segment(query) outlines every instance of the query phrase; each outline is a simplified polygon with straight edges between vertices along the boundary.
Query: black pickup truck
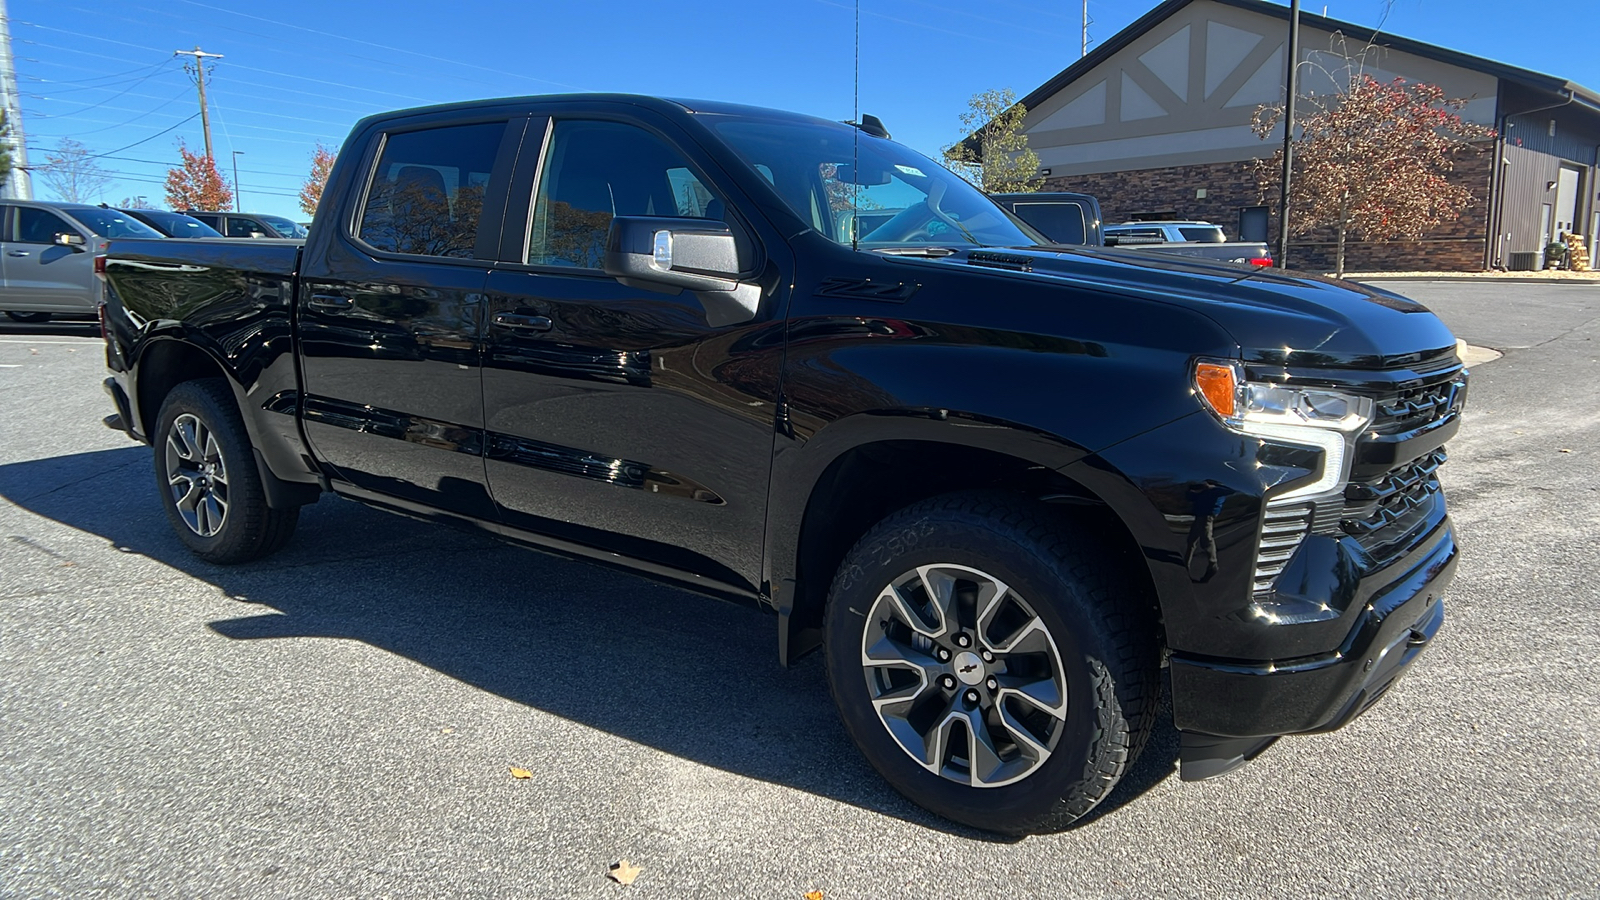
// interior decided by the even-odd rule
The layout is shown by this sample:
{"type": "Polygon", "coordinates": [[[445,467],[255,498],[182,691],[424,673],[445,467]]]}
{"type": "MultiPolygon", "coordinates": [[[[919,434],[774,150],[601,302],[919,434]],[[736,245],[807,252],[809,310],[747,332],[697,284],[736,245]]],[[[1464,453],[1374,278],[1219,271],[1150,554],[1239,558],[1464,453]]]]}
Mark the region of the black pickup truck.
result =
{"type": "Polygon", "coordinates": [[[1088,812],[1119,780],[1150,734],[1166,677],[1185,779],[1220,775],[1282,736],[1336,730],[1380,698],[1438,631],[1458,549],[1437,479],[1446,441],[1457,431],[1467,378],[1448,330],[1418,303],[1360,286],[1154,255],[1044,246],[1047,241],[940,166],[890,141],[875,118],[856,125],[727,104],[591,95],[485,101],[397,112],[360,121],[343,147],[304,248],[247,241],[113,241],[104,262],[111,424],[152,445],[155,486],[179,537],[205,560],[243,564],[287,542],[301,507],[327,492],[750,602],[775,612],[781,662],[819,647],[846,730],[885,779],[917,803],[960,822],[1011,833],[1056,828],[1088,812]],[[868,229],[835,227],[848,211],[897,210],[868,229]]]}

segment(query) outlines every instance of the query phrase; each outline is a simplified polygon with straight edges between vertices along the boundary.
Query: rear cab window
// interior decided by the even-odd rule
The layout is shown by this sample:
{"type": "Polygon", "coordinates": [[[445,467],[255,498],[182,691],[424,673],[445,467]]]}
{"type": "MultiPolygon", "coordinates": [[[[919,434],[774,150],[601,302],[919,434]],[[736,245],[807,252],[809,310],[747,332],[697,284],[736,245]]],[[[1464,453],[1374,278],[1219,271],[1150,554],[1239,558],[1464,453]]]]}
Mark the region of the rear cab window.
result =
{"type": "Polygon", "coordinates": [[[1190,242],[1213,243],[1223,243],[1227,241],[1221,226],[1209,225],[1201,225],[1199,226],[1179,226],[1178,230],[1184,241],[1190,242]]]}
{"type": "Polygon", "coordinates": [[[425,128],[387,134],[370,178],[367,194],[356,224],[355,237],[370,248],[383,253],[464,259],[474,257],[483,206],[508,122],[502,121],[425,128]]]}
{"type": "Polygon", "coordinates": [[[1082,205],[1074,202],[1018,202],[1012,207],[1015,214],[1057,244],[1081,245],[1085,243],[1086,219],[1082,205]]]}

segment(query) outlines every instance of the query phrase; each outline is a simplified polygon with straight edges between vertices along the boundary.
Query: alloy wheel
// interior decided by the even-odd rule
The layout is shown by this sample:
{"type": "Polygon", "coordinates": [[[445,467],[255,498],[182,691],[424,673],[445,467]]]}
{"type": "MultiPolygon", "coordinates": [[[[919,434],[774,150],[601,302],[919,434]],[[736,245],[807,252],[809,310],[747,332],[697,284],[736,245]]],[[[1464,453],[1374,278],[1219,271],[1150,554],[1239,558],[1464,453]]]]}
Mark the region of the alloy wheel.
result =
{"type": "Polygon", "coordinates": [[[879,593],[868,614],[862,641],[862,665],[871,702],[885,728],[907,754],[929,771],[954,782],[982,789],[1009,785],[1028,777],[1049,759],[1061,737],[1067,713],[1066,686],[1059,652],[1048,628],[1028,602],[997,577],[973,568],[952,564],[922,565],[897,577],[879,593]]]}
{"type": "Polygon", "coordinates": [[[166,473],[170,493],[180,517],[191,531],[202,537],[214,537],[223,527],[228,512],[229,492],[227,472],[216,437],[203,421],[193,414],[185,413],[175,419],[168,433],[165,448],[166,473]]]}

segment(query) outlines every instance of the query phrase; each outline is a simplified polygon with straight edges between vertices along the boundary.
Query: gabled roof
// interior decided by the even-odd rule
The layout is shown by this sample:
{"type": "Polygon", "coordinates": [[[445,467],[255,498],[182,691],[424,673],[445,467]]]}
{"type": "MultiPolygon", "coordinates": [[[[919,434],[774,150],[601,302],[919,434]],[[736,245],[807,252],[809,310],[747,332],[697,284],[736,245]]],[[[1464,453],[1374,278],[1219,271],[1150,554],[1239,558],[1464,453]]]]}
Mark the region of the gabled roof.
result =
{"type": "MultiPolygon", "coordinates": [[[[1301,25],[1330,32],[1337,31],[1359,40],[1489,75],[1552,94],[1557,100],[1570,96],[1575,102],[1600,111],[1600,93],[1563,79],[1379,31],[1370,28],[1301,11],[1301,25]]],[[[1021,102],[1029,110],[1112,56],[1167,18],[1190,4],[1194,0],[1166,0],[1027,95],[1021,102]]],[[[1290,7],[1260,0],[1211,0],[1217,3],[1289,21],[1290,7]]]]}

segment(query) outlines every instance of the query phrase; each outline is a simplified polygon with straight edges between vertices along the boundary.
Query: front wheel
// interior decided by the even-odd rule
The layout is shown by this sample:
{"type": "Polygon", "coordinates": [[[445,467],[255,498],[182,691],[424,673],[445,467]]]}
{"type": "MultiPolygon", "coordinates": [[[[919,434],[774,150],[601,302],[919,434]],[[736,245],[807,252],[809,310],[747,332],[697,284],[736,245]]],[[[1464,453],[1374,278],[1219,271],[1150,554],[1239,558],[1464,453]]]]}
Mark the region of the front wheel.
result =
{"type": "Polygon", "coordinates": [[[154,434],[154,473],[165,509],[174,531],[190,550],[207,561],[224,564],[242,563],[270,554],[283,546],[292,534],[298,519],[299,508],[277,509],[269,507],[244,426],[227,383],[220,379],[186,381],[176,385],[163,403],[154,434]]]}
{"type": "Polygon", "coordinates": [[[1006,495],[973,493],[932,498],[895,513],[870,530],[848,554],[831,588],[825,625],[828,678],[845,727],[868,760],[904,796],[939,815],[980,828],[1013,834],[1058,829],[1081,817],[1109,793],[1146,742],[1158,697],[1158,661],[1150,597],[1121,574],[1106,546],[1049,510],[1006,495]]]}

